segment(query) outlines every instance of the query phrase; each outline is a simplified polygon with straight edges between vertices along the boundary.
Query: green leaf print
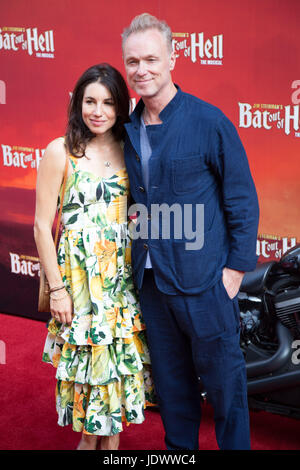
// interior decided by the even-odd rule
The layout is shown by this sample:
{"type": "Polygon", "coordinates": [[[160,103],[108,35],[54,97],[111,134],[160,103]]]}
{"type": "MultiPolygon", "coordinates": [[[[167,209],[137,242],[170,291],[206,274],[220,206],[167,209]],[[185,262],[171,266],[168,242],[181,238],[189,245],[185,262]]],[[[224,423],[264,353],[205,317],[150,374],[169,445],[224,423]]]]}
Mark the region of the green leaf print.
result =
{"type": "Polygon", "coordinates": [[[137,405],[138,406],[140,404],[141,400],[141,398],[137,390],[135,390],[132,392],[136,394],[134,401],[132,403],[133,405],[137,405]]]}
{"type": "Polygon", "coordinates": [[[44,362],[51,362],[50,359],[50,357],[48,353],[43,353],[42,360],[44,362]]]}
{"type": "Polygon", "coordinates": [[[96,192],[96,199],[99,200],[101,198],[103,191],[102,187],[102,183],[101,181],[97,187],[96,192]]]}
{"type": "MultiPolygon", "coordinates": [[[[121,423],[122,421],[122,420],[121,416],[113,416],[113,419],[116,421],[121,423]]],[[[118,411],[119,413],[119,408],[118,411]]]]}
{"type": "Polygon", "coordinates": [[[99,215],[98,213],[95,219],[95,223],[101,228],[105,227],[106,223],[105,216],[103,214],[99,213],[99,215]]]}
{"type": "Polygon", "coordinates": [[[111,228],[107,229],[104,230],[104,235],[106,239],[110,241],[114,241],[116,237],[116,231],[111,228]]]}
{"type": "Polygon", "coordinates": [[[96,431],[97,428],[98,427],[99,430],[101,427],[101,422],[100,424],[98,420],[97,423],[99,423],[98,426],[95,425],[97,424],[93,422],[93,416],[90,416],[89,420],[85,422],[85,427],[86,431],[92,434],[96,431]]]}
{"type": "Polygon", "coordinates": [[[98,334],[95,327],[91,328],[90,329],[90,337],[94,344],[98,344],[99,340],[99,338],[104,339],[106,337],[104,332],[100,331],[99,330],[98,334]]]}
{"type": "Polygon", "coordinates": [[[133,362],[134,359],[125,359],[124,362],[125,365],[132,374],[134,374],[138,372],[138,368],[137,367],[133,362]]]}
{"type": "Polygon", "coordinates": [[[62,362],[66,362],[66,363],[70,362],[70,361],[72,357],[72,349],[67,349],[64,351],[64,355],[61,356],[61,360],[62,362]]]}
{"type": "Polygon", "coordinates": [[[69,203],[64,206],[64,212],[68,212],[73,211],[80,208],[81,207],[80,204],[76,203],[69,203]]]}
{"type": "Polygon", "coordinates": [[[79,174],[80,173],[76,172],[74,174],[74,187],[75,189],[79,194],[78,181],[80,181],[79,178],[79,174]]]}
{"type": "Polygon", "coordinates": [[[124,189],[124,186],[117,184],[119,183],[113,182],[106,182],[106,185],[112,188],[119,189],[124,191],[125,187],[124,189]]]}
{"type": "Polygon", "coordinates": [[[62,253],[59,252],[57,256],[58,263],[61,267],[64,264],[65,260],[65,255],[66,254],[62,253]]]}
{"type": "Polygon", "coordinates": [[[125,258],[125,250],[124,252],[122,246],[118,248],[117,253],[117,257],[122,257],[124,256],[125,258]]]}
{"type": "Polygon", "coordinates": [[[80,258],[81,257],[77,254],[74,254],[74,259],[75,259],[77,264],[80,268],[81,269],[85,270],[86,267],[85,260],[80,258]]]}
{"type": "Polygon", "coordinates": [[[109,278],[105,278],[104,280],[104,284],[102,288],[105,291],[114,291],[115,287],[116,289],[117,283],[111,282],[109,278]]]}
{"type": "Polygon", "coordinates": [[[84,204],[84,194],[80,192],[78,194],[80,202],[83,204],[84,204]]]}
{"type": "Polygon", "coordinates": [[[67,425],[72,422],[73,408],[73,406],[70,402],[65,409],[65,415],[64,413],[63,419],[64,425],[67,425]]]}
{"type": "Polygon", "coordinates": [[[92,302],[92,307],[93,313],[97,315],[98,313],[98,308],[97,304],[92,302]]]}
{"type": "MultiPolygon", "coordinates": [[[[120,415],[118,416],[116,415],[115,417],[113,414],[112,419],[112,423],[111,432],[113,435],[118,433],[119,431],[120,433],[120,426],[116,423],[122,423],[122,420],[120,415]]],[[[119,413],[120,413],[120,409],[119,409],[115,411],[119,413]]]]}
{"type": "Polygon", "coordinates": [[[88,399],[86,395],[85,395],[82,402],[82,407],[85,411],[88,403],[88,399]]]}
{"type": "Polygon", "coordinates": [[[86,255],[86,250],[84,246],[83,239],[82,237],[79,237],[77,241],[77,245],[76,245],[80,252],[84,255],[86,255]]]}
{"type": "Polygon", "coordinates": [[[105,405],[101,408],[100,412],[96,413],[99,415],[108,415],[109,413],[109,405],[105,405]]]}
{"type": "Polygon", "coordinates": [[[126,419],[128,422],[132,422],[137,416],[136,412],[134,410],[131,412],[125,411],[126,419]]]}
{"type": "Polygon", "coordinates": [[[108,189],[107,186],[107,184],[104,184],[104,200],[108,206],[111,201],[111,194],[108,189]]]}
{"type": "Polygon", "coordinates": [[[72,224],[76,222],[78,218],[78,213],[75,214],[71,217],[70,218],[67,222],[68,224],[72,224]]]}

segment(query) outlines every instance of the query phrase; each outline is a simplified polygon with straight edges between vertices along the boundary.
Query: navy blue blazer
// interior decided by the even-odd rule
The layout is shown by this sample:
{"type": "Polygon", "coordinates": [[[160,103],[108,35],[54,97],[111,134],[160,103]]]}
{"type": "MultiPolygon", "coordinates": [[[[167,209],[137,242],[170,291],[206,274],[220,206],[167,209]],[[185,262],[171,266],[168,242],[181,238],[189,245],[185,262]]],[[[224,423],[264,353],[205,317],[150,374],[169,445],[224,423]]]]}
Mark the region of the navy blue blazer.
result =
{"type": "MultiPolygon", "coordinates": [[[[254,270],[257,262],[256,247],[259,212],[257,196],[245,151],[235,128],[229,120],[218,108],[182,91],[178,86],[177,93],[159,115],[163,124],[147,126],[147,134],[150,141],[152,153],[149,163],[149,181],[148,192],[144,186],[141,164],[140,137],[140,116],[144,106],[143,101],[139,101],[126,126],[127,135],[124,148],[126,165],[129,177],[131,193],[134,202],[146,206],[150,217],[143,222],[148,225],[148,239],[137,238],[132,241],[132,256],[133,274],[137,287],[141,288],[147,252],[149,252],[157,285],[162,292],[173,295],[178,293],[195,294],[211,287],[220,279],[224,267],[242,271],[254,270]],[[166,204],[170,207],[174,204],[182,208],[182,238],[178,239],[178,232],[171,227],[169,238],[162,235],[162,224],[167,221],[161,217],[156,219],[155,235],[151,236],[152,232],[151,207],[166,204]],[[204,234],[204,242],[202,247],[197,249],[187,249],[186,242],[192,242],[190,234],[185,235],[184,218],[185,209],[187,205],[192,208],[193,229],[198,228],[196,206],[203,204],[204,216],[201,228],[204,234]]],[[[175,222],[170,211],[171,226],[175,227],[175,222]]]]}

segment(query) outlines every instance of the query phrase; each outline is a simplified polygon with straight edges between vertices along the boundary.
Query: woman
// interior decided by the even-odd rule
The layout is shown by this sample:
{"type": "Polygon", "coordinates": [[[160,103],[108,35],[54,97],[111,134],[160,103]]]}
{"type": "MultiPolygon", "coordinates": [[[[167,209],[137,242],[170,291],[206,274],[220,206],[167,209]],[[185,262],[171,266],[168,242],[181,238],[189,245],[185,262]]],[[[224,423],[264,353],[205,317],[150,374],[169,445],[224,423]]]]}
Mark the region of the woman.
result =
{"type": "Polygon", "coordinates": [[[124,136],[124,122],[128,121],[129,99],[127,87],[120,73],[108,64],[101,64],[89,68],[81,77],[76,84],[69,107],[69,119],[65,138],[57,138],[48,145],[38,171],[36,195],[36,211],[34,231],[36,244],[50,287],[50,305],[52,317],[49,324],[43,359],[57,368],[56,404],[59,425],[73,424],[73,430],[83,432],[77,449],[95,449],[97,445],[97,436],[101,436],[101,449],[118,449],[122,421],[129,423],[143,423],[145,405],[151,401],[152,387],[149,369],[149,358],[145,337],[144,327],[132,278],[127,219],[127,197],[129,193],[129,184],[124,162],[122,140],[124,136]],[[57,255],[51,232],[56,210],[63,203],[61,220],[63,228],[57,255]],[[66,158],[69,162],[64,201],[60,201],[61,189],[66,158]]]}

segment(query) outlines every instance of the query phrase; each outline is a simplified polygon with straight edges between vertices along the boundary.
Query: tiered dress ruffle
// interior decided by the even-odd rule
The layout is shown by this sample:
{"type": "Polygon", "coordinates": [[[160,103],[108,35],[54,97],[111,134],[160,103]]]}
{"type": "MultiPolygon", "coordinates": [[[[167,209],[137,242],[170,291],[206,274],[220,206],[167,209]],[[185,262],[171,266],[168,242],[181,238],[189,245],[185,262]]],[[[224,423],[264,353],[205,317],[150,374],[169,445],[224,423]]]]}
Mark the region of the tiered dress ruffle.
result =
{"type": "Polygon", "coordinates": [[[131,251],[127,220],[127,197],[129,193],[128,177],[125,168],[108,178],[97,177],[88,172],[77,169],[75,157],[69,157],[74,170],[67,181],[62,214],[63,230],[58,249],[58,262],[63,281],[72,298],[74,309],[72,324],[68,327],[51,318],[43,354],[43,361],[52,364],[57,369],[56,404],[58,415],[58,424],[62,426],[72,424],[73,430],[98,435],[112,435],[122,431],[122,423],[142,423],[144,419],[144,408],[156,402],[151,374],[150,359],[146,339],[146,333],[139,305],[138,296],[133,283],[130,255],[131,251]]]}

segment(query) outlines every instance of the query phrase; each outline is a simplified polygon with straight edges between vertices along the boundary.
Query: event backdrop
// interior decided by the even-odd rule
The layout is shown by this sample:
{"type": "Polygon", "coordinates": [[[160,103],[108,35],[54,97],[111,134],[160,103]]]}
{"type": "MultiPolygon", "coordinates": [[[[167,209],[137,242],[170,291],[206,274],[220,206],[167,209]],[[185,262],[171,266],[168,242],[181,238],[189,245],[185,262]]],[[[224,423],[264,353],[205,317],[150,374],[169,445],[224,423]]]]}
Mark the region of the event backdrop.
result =
{"type": "MultiPolygon", "coordinates": [[[[87,67],[100,62],[108,62],[124,73],[121,50],[121,33],[135,15],[146,11],[168,21],[173,31],[173,46],[177,55],[177,63],[173,75],[174,80],[183,89],[221,108],[236,126],[246,149],[259,197],[261,215],[257,248],[260,262],[277,258],[300,239],[299,200],[300,196],[299,129],[300,79],[298,63],[300,51],[299,34],[300,0],[184,0],[51,0],[11,0],[0,4],[0,110],[1,116],[0,151],[0,227],[1,233],[0,256],[1,288],[0,311],[43,320],[46,316],[37,314],[37,296],[39,273],[39,264],[33,236],[36,173],[45,148],[51,140],[65,133],[67,103],[76,80],[87,67]]],[[[133,105],[138,97],[131,91],[133,105]]]]}

